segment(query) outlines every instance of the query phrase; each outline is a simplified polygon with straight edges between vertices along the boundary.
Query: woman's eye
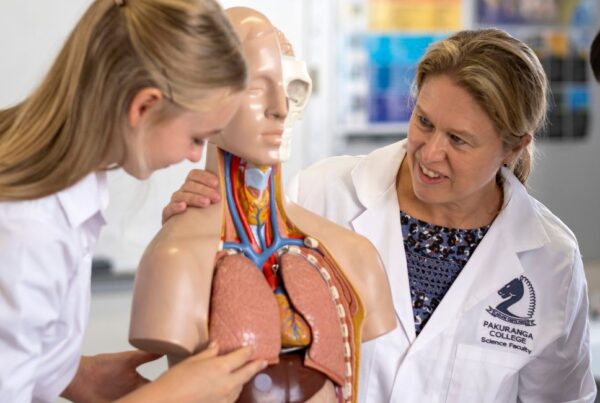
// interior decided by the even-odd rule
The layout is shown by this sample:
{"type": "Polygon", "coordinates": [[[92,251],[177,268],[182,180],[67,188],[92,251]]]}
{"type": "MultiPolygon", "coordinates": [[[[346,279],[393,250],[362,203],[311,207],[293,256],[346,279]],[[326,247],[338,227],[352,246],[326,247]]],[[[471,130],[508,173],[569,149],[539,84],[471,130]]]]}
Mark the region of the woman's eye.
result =
{"type": "Polygon", "coordinates": [[[422,115],[418,115],[417,118],[420,125],[426,128],[432,128],[433,126],[429,120],[423,116],[422,115]]]}
{"type": "Polygon", "coordinates": [[[458,136],[453,134],[449,134],[449,137],[452,142],[453,143],[457,145],[461,145],[465,144],[465,141],[461,138],[458,136]]]}

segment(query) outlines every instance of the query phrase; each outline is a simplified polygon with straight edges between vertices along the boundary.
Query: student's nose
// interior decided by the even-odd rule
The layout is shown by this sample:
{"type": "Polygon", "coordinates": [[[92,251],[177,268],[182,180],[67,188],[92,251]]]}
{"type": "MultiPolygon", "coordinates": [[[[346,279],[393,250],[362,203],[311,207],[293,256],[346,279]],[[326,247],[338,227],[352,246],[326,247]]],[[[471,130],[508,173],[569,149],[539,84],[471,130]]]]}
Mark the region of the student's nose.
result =
{"type": "Polygon", "coordinates": [[[201,160],[204,146],[202,145],[194,145],[188,154],[187,159],[191,162],[196,163],[200,161],[201,160]]]}

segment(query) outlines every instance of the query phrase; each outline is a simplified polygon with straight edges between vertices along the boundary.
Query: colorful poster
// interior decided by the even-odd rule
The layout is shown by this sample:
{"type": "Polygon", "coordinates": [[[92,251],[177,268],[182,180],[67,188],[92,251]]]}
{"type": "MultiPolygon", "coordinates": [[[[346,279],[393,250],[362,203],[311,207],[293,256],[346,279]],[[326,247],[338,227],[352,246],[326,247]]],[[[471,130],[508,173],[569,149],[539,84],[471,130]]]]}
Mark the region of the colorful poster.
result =
{"type": "Polygon", "coordinates": [[[568,25],[577,26],[595,24],[595,9],[594,0],[529,0],[525,1],[519,0],[477,0],[477,12],[480,23],[489,24],[535,24],[568,25]]]}
{"type": "Polygon", "coordinates": [[[546,138],[560,140],[582,138],[588,134],[589,129],[591,102],[587,54],[597,25],[598,5],[597,0],[477,0],[476,19],[478,27],[498,26],[527,43],[534,49],[540,60],[549,80],[550,86],[550,98],[548,124],[541,135],[546,138]]]}
{"type": "Polygon", "coordinates": [[[411,84],[414,78],[416,65],[425,52],[429,44],[442,38],[442,35],[404,35],[400,34],[388,35],[370,34],[365,41],[368,53],[368,79],[369,85],[368,118],[370,123],[397,122],[405,122],[409,120],[412,110],[411,84]]]}
{"type": "Polygon", "coordinates": [[[369,0],[369,29],[375,31],[395,31],[428,33],[433,32],[445,32],[457,30],[461,28],[463,19],[463,9],[461,0],[369,0]]]}

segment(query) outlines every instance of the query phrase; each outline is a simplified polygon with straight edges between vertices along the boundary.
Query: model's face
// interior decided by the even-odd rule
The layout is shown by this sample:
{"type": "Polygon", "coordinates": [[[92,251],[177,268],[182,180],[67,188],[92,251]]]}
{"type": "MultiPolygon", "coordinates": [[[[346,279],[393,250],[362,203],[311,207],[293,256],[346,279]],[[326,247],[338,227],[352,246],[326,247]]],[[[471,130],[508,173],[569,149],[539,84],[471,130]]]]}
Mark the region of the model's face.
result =
{"type": "Polygon", "coordinates": [[[471,206],[496,191],[496,174],[510,153],[505,150],[493,123],[486,113],[466,90],[458,86],[446,75],[427,77],[417,98],[416,106],[410,120],[407,147],[407,161],[410,171],[413,189],[416,197],[423,203],[441,205],[458,205],[471,206]]]}
{"type": "Polygon", "coordinates": [[[243,92],[239,108],[237,112],[230,123],[220,135],[211,140],[221,148],[249,162],[259,165],[274,165],[280,161],[280,149],[287,110],[286,96],[282,81],[282,61],[276,33],[274,31],[255,38],[247,40],[244,44],[244,51],[248,68],[249,81],[247,89],[243,92]]]}
{"type": "Polygon", "coordinates": [[[196,162],[200,161],[206,140],[222,131],[230,121],[239,105],[241,94],[230,95],[223,89],[213,91],[206,99],[207,110],[200,112],[187,110],[168,118],[157,124],[152,124],[150,119],[144,122],[136,134],[139,138],[138,146],[128,151],[123,167],[128,173],[139,179],[144,179],[150,176],[152,172],[186,160],[196,162]]]}
{"type": "Polygon", "coordinates": [[[297,122],[302,119],[303,114],[309,100],[312,90],[312,81],[307,70],[306,64],[292,56],[282,56],[283,78],[283,84],[288,103],[288,112],[287,117],[284,123],[284,130],[282,142],[279,152],[279,157],[282,162],[290,159],[292,146],[293,130],[297,122]]]}

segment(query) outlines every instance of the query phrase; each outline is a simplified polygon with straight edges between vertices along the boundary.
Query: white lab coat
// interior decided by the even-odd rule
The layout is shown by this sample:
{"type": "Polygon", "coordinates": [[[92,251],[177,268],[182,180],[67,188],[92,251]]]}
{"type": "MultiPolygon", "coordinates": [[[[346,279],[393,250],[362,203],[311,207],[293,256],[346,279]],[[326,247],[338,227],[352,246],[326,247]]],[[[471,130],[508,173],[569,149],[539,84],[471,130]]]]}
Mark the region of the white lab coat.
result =
{"type": "Polygon", "coordinates": [[[71,381],[79,365],[80,349],[88,318],[90,299],[90,272],[93,249],[101,227],[105,222],[102,212],[108,204],[108,192],[104,173],[89,175],[71,187],[55,194],[33,201],[0,202],[0,403],[53,402],[71,381]]]}
{"type": "Polygon", "coordinates": [[[504,207],[472,256],[420,334],[416,337],[395,184],[396,174],[405,154],[405,140],[377,150],[366,156],[329,158],[308,168],[295,177],[288,186],[288,196],[306,208],[365,236],[376,246],[385,265],[392,291],[393,302],[399,325],[393,332],[363,344],[359,388],[359,401],[372,403],[389,402],[559,402],[593,402],[596,392],[590,364],[587,287],[578,245],[572,232],[543,205],[530,196],[510,171],[503,169],[505,180],[504,207]],[[513,315],[529,318],[512,323],[513,319],[498,314],[498,306],[505,300],[498,291],[514,279],[524,285],[522,296],[511,308],[513,315]]]}

